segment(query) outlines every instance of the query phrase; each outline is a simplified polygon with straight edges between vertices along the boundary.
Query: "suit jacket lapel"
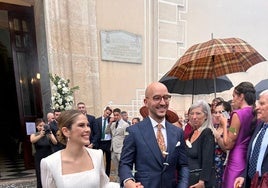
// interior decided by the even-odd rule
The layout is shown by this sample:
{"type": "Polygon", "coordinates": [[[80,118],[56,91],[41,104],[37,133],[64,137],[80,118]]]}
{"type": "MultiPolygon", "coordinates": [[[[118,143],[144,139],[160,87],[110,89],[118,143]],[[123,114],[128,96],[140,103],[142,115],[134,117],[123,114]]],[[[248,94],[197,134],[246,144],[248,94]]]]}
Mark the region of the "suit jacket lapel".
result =
{"type": "Polygon", "coordinates": [[[166,122],[166,126],[167,140],[167,151],[169,154],[169,155],[173,153],[173,151],[176,147],[177,141],[179,141],[175,138],[177,138],[176,131],[175,133],[173,129],[172,131],[172,127],[166,122]]]}
{"type": "MultiPolygon", "coordinates": [[[[268,154],[268,147],[267,145],[264,156],[264,161],[265,159],[268,154]]],[[[264,125],[264,122],[263,122],[261,127],[265,126],[264,125]]],[[[259,129],[258,132],[260,131],[259,129]]]]}
{"type": "Polygon", "coordinates": [[[141,134],[149,149],[150,149],[154,156],[161,166],[163,165],[163,158],[157,142],[155,136],[154,130],[152,126],[151,122],[149,118],[147,118],[143,120],[144,122],[144,124],[139,124],[141,132],[141,134]]]}
{"type": "MultiPolygon", "coordinates": [[[[248,148],[251,148],[249,149],[248,149],[247,156],[249,160],[251,153],[252,149],[252,145],[254,140],[255,139],[257,134],[258,134],[264,123],[262,122],[263,123],[259,123],[255,129],[254,133],[252,134],[250,142],[248,146],[248,148]]],[[[266,156],[268,151],[266,148],[265,156],[266,156]]]]}

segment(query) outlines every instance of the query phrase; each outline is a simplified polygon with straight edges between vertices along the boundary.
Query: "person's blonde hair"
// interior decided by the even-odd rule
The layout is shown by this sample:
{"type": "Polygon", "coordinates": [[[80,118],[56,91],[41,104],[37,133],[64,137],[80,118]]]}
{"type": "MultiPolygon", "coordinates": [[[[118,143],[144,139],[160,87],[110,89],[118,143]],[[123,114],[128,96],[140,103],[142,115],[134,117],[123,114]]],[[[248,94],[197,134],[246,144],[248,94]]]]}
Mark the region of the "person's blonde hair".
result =
{"type": "Polygon", "coordinates": [[[58,118],[58,126],[59,130],[57,132],[57,138],[59,142],[65,145],[66,145],[68,138],[63,134],[62,129],[64,127],[65,127],[70,130],[72,129],[72,126],[75,122],[78,116],[82,114],[83,113],[78,110],[75,110],[71,109],[73,110],[68,110],[61,112],[60,116],[58,118]]]}

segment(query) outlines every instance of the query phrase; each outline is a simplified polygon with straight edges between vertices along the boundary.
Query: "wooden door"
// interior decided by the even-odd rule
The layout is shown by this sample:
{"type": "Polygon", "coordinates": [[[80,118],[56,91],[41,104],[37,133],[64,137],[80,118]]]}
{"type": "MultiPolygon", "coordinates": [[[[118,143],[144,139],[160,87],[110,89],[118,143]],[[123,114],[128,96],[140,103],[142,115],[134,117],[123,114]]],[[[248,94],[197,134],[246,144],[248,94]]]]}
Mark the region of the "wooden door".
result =
{"type": "Polygon", "coordinates": [[[0,3],[0,7],[6,9],[8,12],[8,20],[9,26],[10,40],[12,52],[14,76],[15,88],[16,95],[20,128],[20,136],[22,139],[22,148],[24,156],[25,166],[27,168],[32,168],[34,163],[33,162],[33,158],[31,150],[31,144],[26,129],[26,122],[34,122],[37,117],[43,117],[42,104],[41,92],[40,87],[40,78],[36,46],[35,30],[34,17],[33,7],[28,7],[12,5],[10,4],[0,3]]]}

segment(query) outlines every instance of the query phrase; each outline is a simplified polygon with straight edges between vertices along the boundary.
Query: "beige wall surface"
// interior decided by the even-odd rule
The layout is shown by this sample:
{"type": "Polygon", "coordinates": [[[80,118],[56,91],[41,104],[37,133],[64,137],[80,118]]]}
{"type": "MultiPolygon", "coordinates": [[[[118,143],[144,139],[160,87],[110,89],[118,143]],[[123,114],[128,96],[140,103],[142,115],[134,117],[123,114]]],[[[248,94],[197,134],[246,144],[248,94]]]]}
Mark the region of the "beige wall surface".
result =
{"type": "MultiPolygon", "coordinates": [[[[183,1],[174,0],[176,1],[139,0],[129,1],[119,0],[113,1],[97,0],[96,5],[98,35],[101,30],[106,30],[110,31],[117,30],[121,30],[135,34],[141,35],[143,43],[142,50],[143,60],[141,64],[122,63],[118,62],[100,61],[99,65],[100,69],[100,82],[102,101],[103,106],[109,104],[113,107],[118,107],[129,112],[129,117],[140,116],[139,109],[143,104],[144,90],[148,84],[154,81],[158,81],[171,67],[176,61],[181,46],[183,46],[185,38],[185,22],[181,17],[181,12],[185,13],[186,3],[183,1]]],[[[171,106],[174,110],[184,112],[185,108],[185,101],[184,97],[175,98],[171,106]]],[[[98,39],[99,53],[101,47],[98,39]]]]}
{"type": "Polygon", "coordinates": [[[118,107],[122,110],[127,110],[130,116],[133,116],[137,114],[137,106],[139,106],[142,101],[143,90],[145,87],[148,73],[147,64],[147,50],[146,48],[148,41],[146,33],[147,31],[147,23],[146,14],[147,4],[142,0],[129,1],[121,0],[111,1],[100,0],[96,1],[97,23],[98,35],[99,57],[101,56],[100,31],[122,31],[141,36],[142,40],[142,63],[140,64],[111,61],[103,61],[99,58],[100,81],[100,94],[102,97],[102,105],[103,109],[107,105],[114,107],[118,107]]]}

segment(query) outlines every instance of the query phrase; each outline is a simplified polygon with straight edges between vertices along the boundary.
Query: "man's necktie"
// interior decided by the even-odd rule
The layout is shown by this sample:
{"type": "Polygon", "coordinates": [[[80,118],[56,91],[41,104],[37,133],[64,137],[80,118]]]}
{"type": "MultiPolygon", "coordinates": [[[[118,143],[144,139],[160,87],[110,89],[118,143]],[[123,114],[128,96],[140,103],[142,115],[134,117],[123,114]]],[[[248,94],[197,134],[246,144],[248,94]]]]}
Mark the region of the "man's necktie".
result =
{"type": "Polygon", "coordinates": [[[249,167],[248,174],[250,178],[252,178],[256,172],[257,163],[259,154],[260,153],[260,149],[264,135],[268,126],[268,124],[264,124],[264,125],[261,130],[257,138],[251,155],[249,163],[249,167]]]}
{"type": "Polygon", "coordinates": [[[105,133],[106,125],[106,118],[104,118],[103,122],[102,135],[102,139],[106,138],[105,137],[105,133]]]}
{"type": "Polygon", "coordinates": [[[118,122],[117,120],[115,127],[116,129],[118,126],[119,120],[118,122]]]}
{"type": "Polygon", "coordinates": [[[163,156],[164,158],[165,156],[166,155],[162,153],[165,152],[166,150],[166,148],[164,138],[161,130],[162,128],[162,124],[158,124],[157,127],[157,141],[160,149],[163,156]]]}

